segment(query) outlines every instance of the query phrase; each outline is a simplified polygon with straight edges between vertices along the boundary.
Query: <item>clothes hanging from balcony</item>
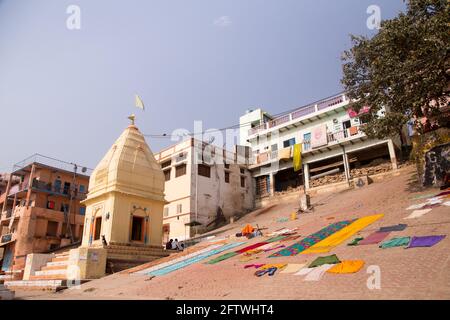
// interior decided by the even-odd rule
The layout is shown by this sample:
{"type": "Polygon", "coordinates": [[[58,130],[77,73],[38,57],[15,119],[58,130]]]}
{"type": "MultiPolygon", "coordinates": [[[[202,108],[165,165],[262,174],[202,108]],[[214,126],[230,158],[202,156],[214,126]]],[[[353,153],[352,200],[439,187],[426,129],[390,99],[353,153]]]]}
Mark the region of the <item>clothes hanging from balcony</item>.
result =
{"type": "Polygon", "coordinates": [[[314,148],[320,147],[328,144],[327,135],[327,128],[326,124],[322,124],[322,125],[317,126],[312,129],[311,142],[311,147],[314,148]]]}
{"type": "Polygon", "coordinates": [[[352,136],[358,134],[358,127],[354,126],[350,127],[349,130],[350,136],[352,136]]]}
{"type": "Polygon", "coordinates": [[[291,147],[287,147],[280,150],[278,154],[278,159],[281,160],[286,159],[290,159],[292,157],[292,153],[291,152],[292,148],[291,147]]]}
{"type": "Polygon", "coordinates": [[[295,144],[293,150],[293,161],[294,171],[298,171],[300,170],[302,166],[301,151],[301,144],[295,144]]]}

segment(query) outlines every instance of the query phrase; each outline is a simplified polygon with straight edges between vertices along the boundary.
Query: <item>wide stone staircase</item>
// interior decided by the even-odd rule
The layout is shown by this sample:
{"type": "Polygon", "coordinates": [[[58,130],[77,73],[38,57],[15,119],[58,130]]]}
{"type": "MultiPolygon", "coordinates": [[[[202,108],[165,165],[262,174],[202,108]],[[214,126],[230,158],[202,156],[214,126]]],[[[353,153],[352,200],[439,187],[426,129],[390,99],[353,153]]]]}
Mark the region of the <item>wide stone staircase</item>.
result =
{"type": "Polygon", "coordinates": [[[161,246],[153,246],[134,244],[132,245],[124,243],[112,243],[104,247],[107,251],[107,273],[114,273],[127,269],[170,255],[171,251],[165,251],[161,246]]]}
{"type": "Polygon", "coordinates": [[[9,280],[4,282],[4,284],[8,289],[19,290],[41,290],[56,291],[68,288],[71,285],[80,283],[75,283],[71,280],[67,280],[67,271],[69,260],[69,251],[55,254],[50,261],[45,264],[39,271],[35,271],[34,275],[30,275],[29,280],[9,280]]]}

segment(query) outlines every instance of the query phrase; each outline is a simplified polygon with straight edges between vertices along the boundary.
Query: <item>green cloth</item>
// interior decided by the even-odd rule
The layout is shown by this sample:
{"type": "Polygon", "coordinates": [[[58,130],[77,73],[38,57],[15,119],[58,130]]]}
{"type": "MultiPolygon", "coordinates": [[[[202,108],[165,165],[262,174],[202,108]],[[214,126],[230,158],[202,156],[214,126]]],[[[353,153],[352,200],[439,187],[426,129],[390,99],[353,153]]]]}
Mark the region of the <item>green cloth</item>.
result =
{"type": "Polygon", "coordinates": [[[222,255],[216,258],[212,259],[205,263],[210,264],[214,264],[227,259],[232,257],[238,255],[238,253],[234,251],[222,255]]]}
{"type": "Polygon", "coordinates": [[[312,268],[320,266],[326,264],[336,264],[341,262],[338,257],[334,254],[332,255],[323,257],[319,257],[314,260],[309,266],[309,268],[312,268]]]}
{"type": "Polygon", "coordinates": [[[351,242],[346,245],[350,246],[354,246],[359,245],[357,244],[365,238],[362,237],[358,237],[356,238],[351,242]]]}
{"type": "Polygon", "coordinates": [[[265,240],[265,242],[270,243],[282,240],[286,238],[288,236],[284,236],[280,235],[281,236],[277,236],[267,239],[269,240],[265,240]]]}
{"type": "Polygon", "coordinates": [[[302,148],[300,143],[296,144],[295,143],[293,150],[293,164],[294,170],[295,172],[300,170],[302,166],[301,151],[302,148]]]}
{"type": "Polygon", "coordinates": [[[400,246],[404,246],[408,245],[410,241],[410,237],[397,237],[386,241],[382,243],[379,247],[384,249],[385,248],[390,248],[400,246]]]}

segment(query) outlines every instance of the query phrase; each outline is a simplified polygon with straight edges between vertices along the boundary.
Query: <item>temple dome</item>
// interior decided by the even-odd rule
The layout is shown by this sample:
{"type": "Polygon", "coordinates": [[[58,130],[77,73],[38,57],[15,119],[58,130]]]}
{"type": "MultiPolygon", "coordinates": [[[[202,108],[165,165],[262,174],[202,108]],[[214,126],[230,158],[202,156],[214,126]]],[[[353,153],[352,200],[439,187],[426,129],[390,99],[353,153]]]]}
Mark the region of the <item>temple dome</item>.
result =
{"type": "Polygon", "coordinates": [[[125,129],[93,171],[89,185],[88,201],[106,193],[117,192],[159,201],[164,201],[164,175],[152,152],[147,144],[143,135],[133,123],[125,129]]]}

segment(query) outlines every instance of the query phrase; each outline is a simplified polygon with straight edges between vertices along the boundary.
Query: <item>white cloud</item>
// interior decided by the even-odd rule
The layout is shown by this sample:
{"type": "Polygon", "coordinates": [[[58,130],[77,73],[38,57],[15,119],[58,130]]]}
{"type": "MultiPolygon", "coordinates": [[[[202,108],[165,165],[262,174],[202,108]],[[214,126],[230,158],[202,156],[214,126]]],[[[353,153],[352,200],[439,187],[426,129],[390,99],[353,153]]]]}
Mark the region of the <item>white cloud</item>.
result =
{"type": "Polygon", "coordinates": [[[221,27],[227,27],[231,25],[232,23],[232,21],[230,17],[228,16],[222,16],[214,20],[213,24],[216,26],[221,27]]]}

